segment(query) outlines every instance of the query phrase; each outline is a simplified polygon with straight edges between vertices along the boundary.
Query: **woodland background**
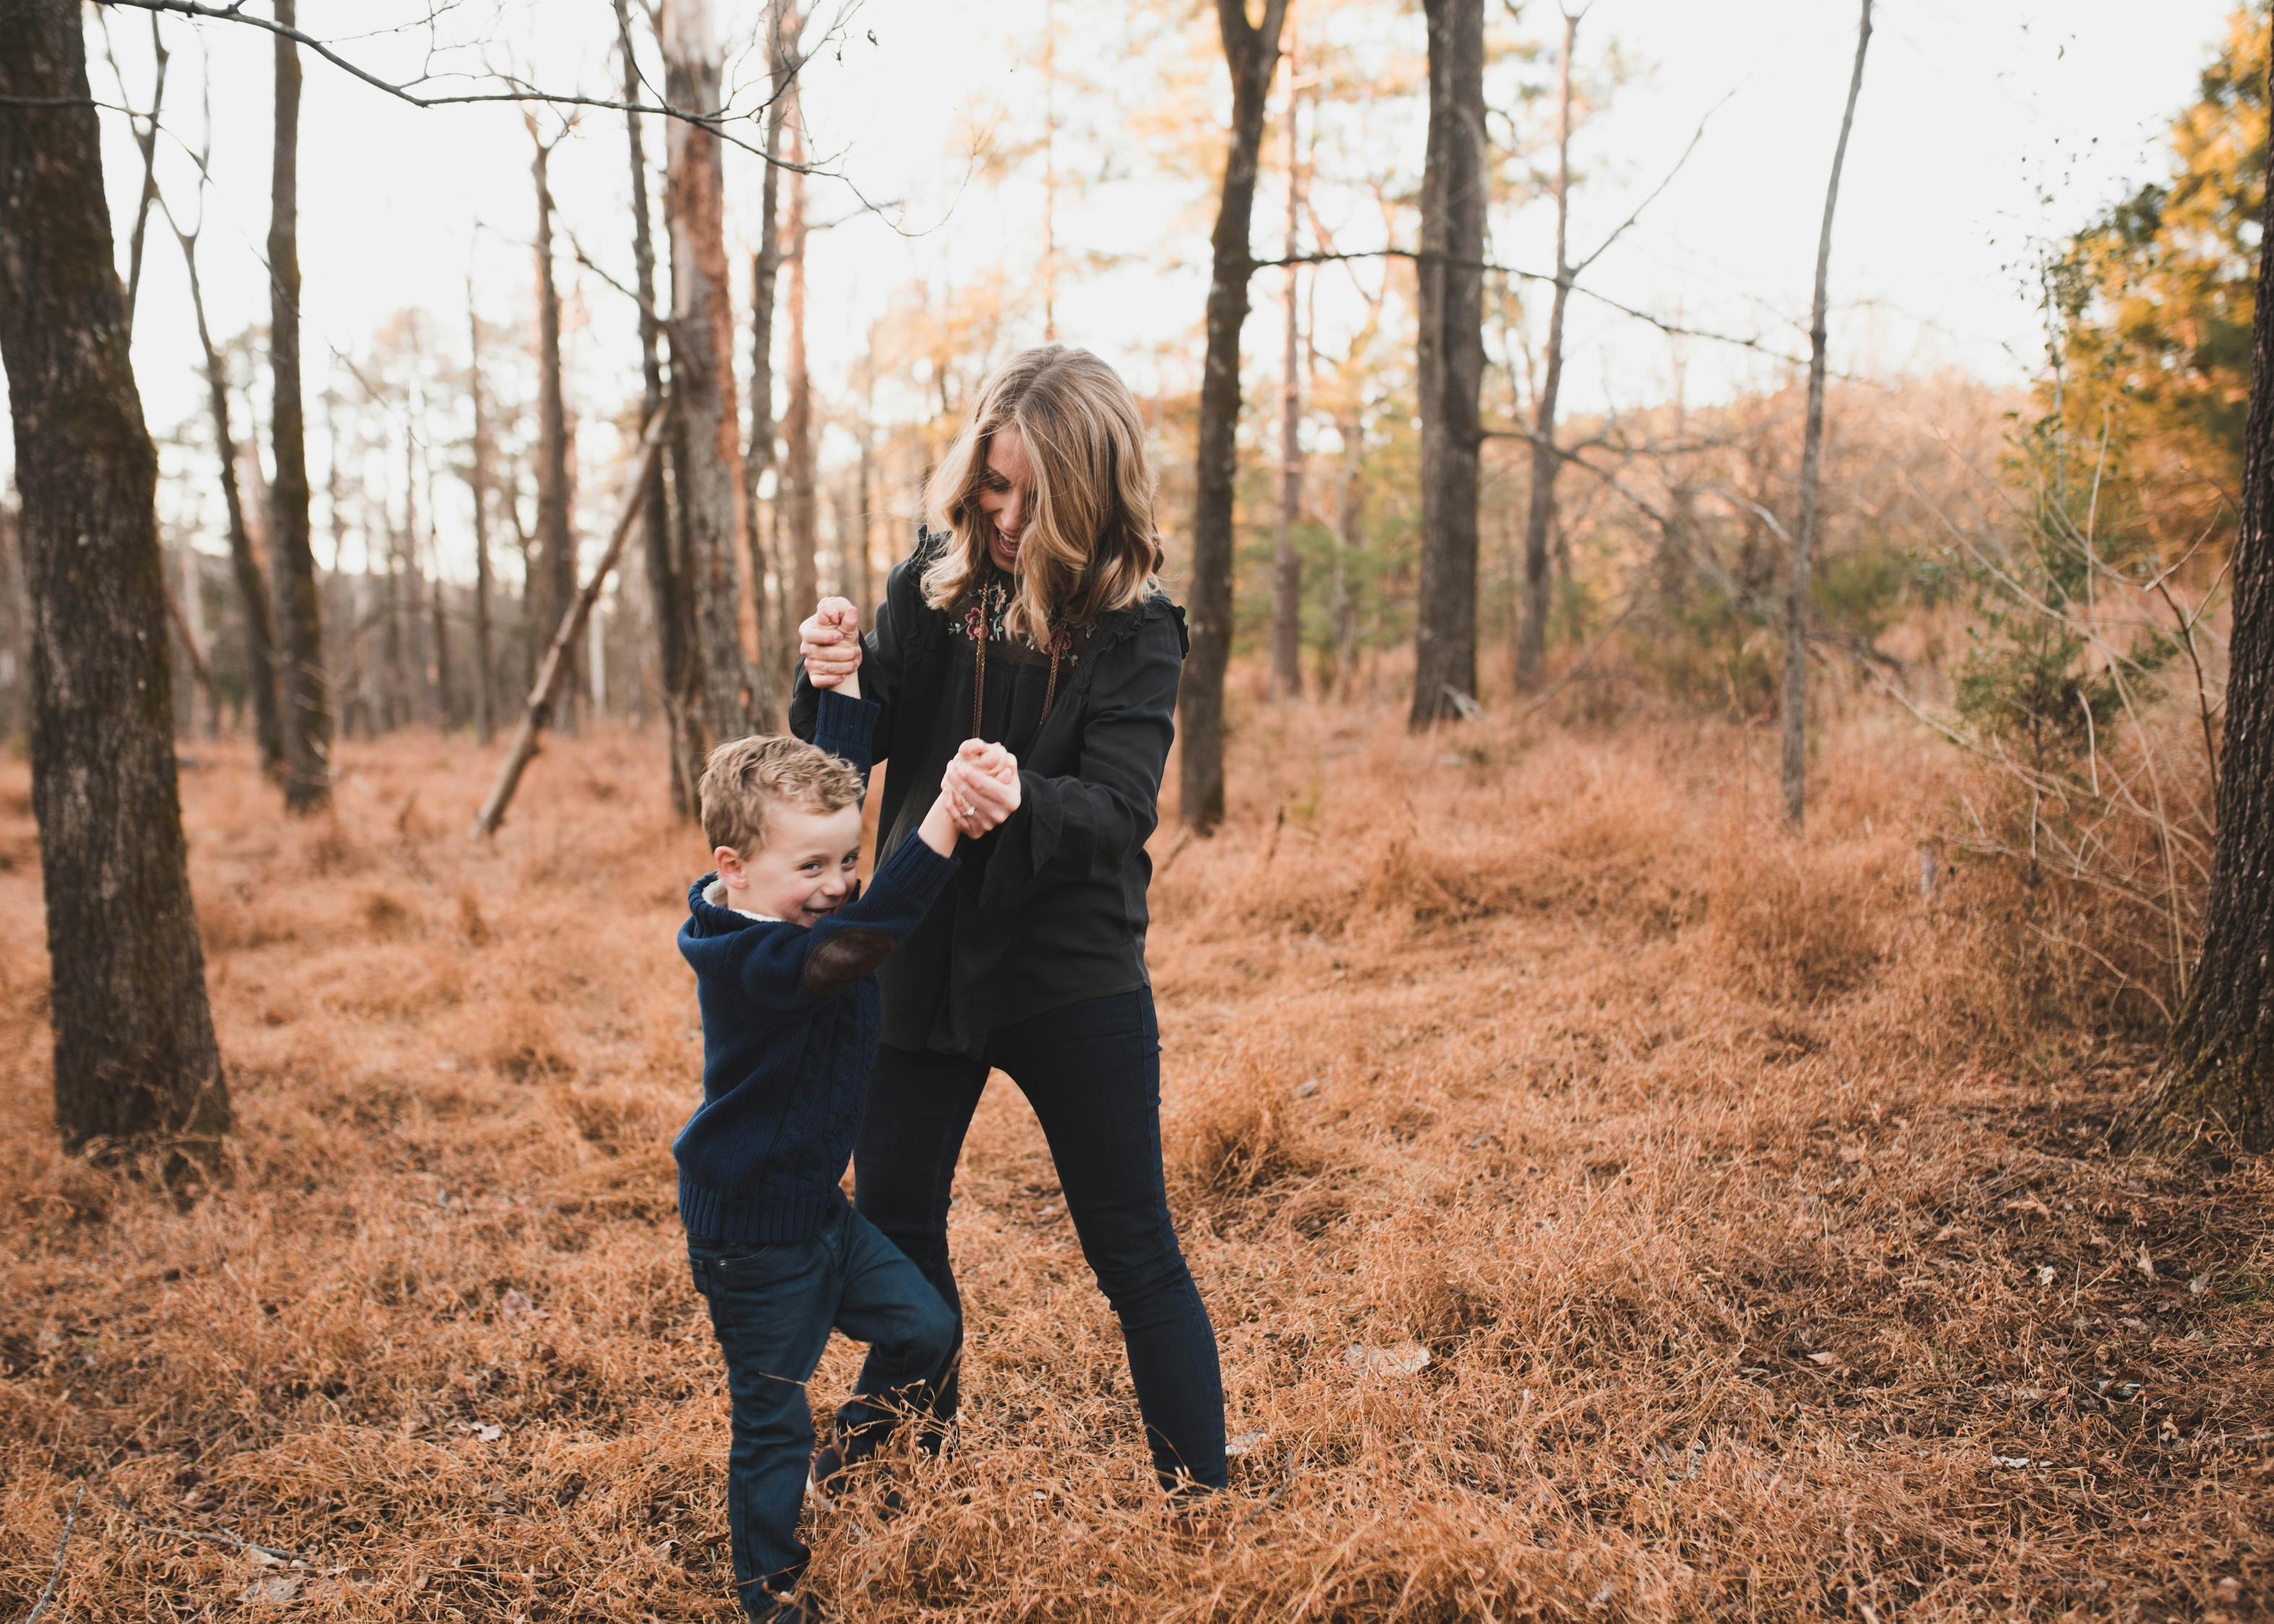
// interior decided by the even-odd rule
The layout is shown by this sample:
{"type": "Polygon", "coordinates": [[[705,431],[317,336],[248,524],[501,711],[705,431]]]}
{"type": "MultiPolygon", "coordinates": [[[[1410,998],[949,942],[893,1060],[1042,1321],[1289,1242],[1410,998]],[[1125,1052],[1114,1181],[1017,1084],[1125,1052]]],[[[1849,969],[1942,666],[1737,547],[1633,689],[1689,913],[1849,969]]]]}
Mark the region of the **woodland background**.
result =
{"type": "MultiPolygon", "coordinates": [[[[872,21],[855,9],[567,7],[447,6],[365,24],[311,3],[293,26],[410,94],[494,94],[477,178],[434,185],[434,246],[465,287],[351,333],[299,318],[331,296],[278,273],[270,39],[237,19],[92,7],[84,33],[134,371],[152,438],[170,739],[215,1072],[158,1139],[78,1130],[49,1049],[78,994],[49,963],[30,750],[33,598],[15,511],[0,513],[0,1120],[19,1175],[0,1209],[0,1616],[726,1619],[723,1383],[680,1252],[667,1145],[698,1086],[693,997],[669,938],[702,853],[687,787],[706,743],[778,717],[797,620],[825,590],[871,602],[911,536],[921,482],[991,365],[1041,339],[1093,342],[1133,380],[1155,442],[1173,590],[1219,628],[1218,708],[1185,722],[1152,856],[1171,1200],[1224,1342],[1238,1458],[1221,1507],[1171,1526],[1147,1486],[1119,1350],[1016,1091],[990,1090],[960,1176],[953,1237],[974,1324],[965,1447],[893,1515],[860,1500],[817,1522],[817,1585],[848,1618],[2259,1617],[2274,1609],[2268,1170],[2234,1144],[2171,1159],[2109,1153],[2187,998],[2210,898],[2269,124],[2266,11],[2236,9],[2137,173],[2000,248],[2028,349],[2003,361],[1841,301],[1843,232],[1873,194],[1841,194],[1815,470],[1805,297],[1631,279],[1731,107],[1600,11],[1345,1],[1126,10],[1054,1],[997,49],[999,85],[946,87],[929,189],[862,168],[872,21]],[[1442,121],[1468,105],[1481,136],[1467,224],[1442,190],[1442,121]],[[1255,165],[1231,311],[1219,233],[1243,129],[1255,165]],[[1428,29],[1475,14],[1472,87],[1432,83],[1428,29]],[[1681,103],[1654,143],[1589,151],[1623,104],[1681,103]],[[1472,477],[1473,577],[1446,575],[1447,490],[1472,477]],[[1777,735],[1802,649],[1804,817],[1777,735]],[[1446,355],[1473,360],[1475,435],[1446,434],[1446,355]],[[298,351],[306,424],[279,423],[279,352],[298,351]],[[533,703],[547,644],[583,591],[591,609],[533,703]],[[1201,355],[1229,340],[1239,395],[1210,402],[1201,355]],[[881,245],[850,269],[814,247],[843,232],[881,245]],[[606,104],[727,109],[707,124],[606,104]]],[[[1807,227],[1784,289],[1803,289],[1855,36],[1830,34],[1784,175],[1807,227]]],[[[1864,57],[1855,151],[1905,139],[1864,57]]],[[[303,47],[307,97],[388,99],[303,47]]]]}

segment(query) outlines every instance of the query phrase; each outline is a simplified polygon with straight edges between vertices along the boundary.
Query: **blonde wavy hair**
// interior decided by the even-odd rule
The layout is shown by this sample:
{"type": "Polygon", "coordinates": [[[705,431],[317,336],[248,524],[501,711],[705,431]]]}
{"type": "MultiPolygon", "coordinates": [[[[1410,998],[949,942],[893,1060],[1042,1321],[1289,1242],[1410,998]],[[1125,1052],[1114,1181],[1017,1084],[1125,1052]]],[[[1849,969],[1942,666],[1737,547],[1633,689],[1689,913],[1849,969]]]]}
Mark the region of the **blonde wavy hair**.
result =
{"type": "Polygon", "coordinates": [[[1135,399],[1116,371],[1091,352],[1060,343],[1025,350],[997,369],[983,384],[971,416],[927,483],[926,507],[931,528],[946,535],[948,543],[925,568],[922,585],[927,604],[946,610],[981,580],[994,527],[978,501],[993,436],[1008,425],[1020,431],[1033,472],[1033,513],[1019,539],[1019,593],[1005,613],[1007,630],[1047,643],[1054,621],[1086,629],[1108,613],[1131,606],[1160,590],[1157,575],[1164,558],[1154,515],[1155,482],[1135,399]]]}

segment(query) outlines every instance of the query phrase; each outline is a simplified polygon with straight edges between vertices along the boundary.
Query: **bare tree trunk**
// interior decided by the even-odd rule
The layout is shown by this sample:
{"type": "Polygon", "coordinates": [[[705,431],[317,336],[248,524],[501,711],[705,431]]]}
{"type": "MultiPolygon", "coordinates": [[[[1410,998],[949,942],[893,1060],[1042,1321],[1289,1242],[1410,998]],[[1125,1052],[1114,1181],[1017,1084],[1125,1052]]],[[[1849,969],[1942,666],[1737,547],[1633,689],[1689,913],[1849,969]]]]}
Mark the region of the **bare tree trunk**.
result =
{"type": "Polygon", "coordinates": [[[33,808],[38,829],[51,977],[48,990],[57,1127],[72,1150],[158,1139],[177,1150],[208,1148],[230,1126],[230,1105],[204,986],[202,952],[189,887],[172,738],[171,678],[162,630],[167,611],[154,509],[156,463],[129,359],[128,333],[101,168],[100,134],[86,71],[82,8],[73,0],[17,0],[0,10],[0,348],[10,393],[31,615],[33,808]]]}
{"type": "MultiPolygon", "coordinates": [[[[549,187],[550,147],[538,138],[533,118],[529,126],[537,150],[532,169],[537,195],[536,264],[538,313],[539,440],[537,470],[538,508],[536,527],[538,577],[531,585],[537,625],[550,626],[576,590],[575,543],[570,512],[568,437],[561,356],[561,305],[554,272],[552,232],[553,201],[549,187]]],[[[568,652],[571,668],[564,689],[570,696],[568,708],[573,710],[576,685],[574,648],[568,652]]]]}
{"type": "Polygon", "coordinates": [[[1557,165],[1554,195],[1555,202],[1555,274],[1541,379],[1535,402],[1529,497],[1523,553],[1525,583],[1524,610],[1517,651],[1516,680],[1519,692],[1536,689],[1543,679],[1547,627],[1550,613],[1549,544],[1555,520],[1555,485],[1562,464],[1555,446],[1566,308],[1572,278],[1568,237],[1571,118],[1571,71],[1578,15],[1566,11],[1558,72],[1557,165]]]}
{"type": "MultiPolygon", "coordinates": [[[[818,502],[813,401],[806,344],[807,190],[803,173],[793,168],[787,178],[784,261],[787,267],[787,394],[783,422],[782,498],[779,508],[781,534],[789,556],[788,604],[801,614],[809,612],[817,599],[818,502]]],[[[790,162],[802,165],[805,157],[801,102],[794,81],[782,102],[790,162]]]]}
{"type": "Polygon", "coordinates": [[[442,569],[431,444],[425,446],[421,459],[428,515],[426,557],[430,637],[433,656],[438,724],[446,731],[456,726],[459,718],[448,625],[448,586],[442,569]]]}
{"type": "MultiPolygon", "coordinates": [[[[736,545],[743,534],[742,459],[733,356],[733,327],[723,232],[723,187],[719,138],[710,131],[675,118],[667,124],[668,179],[666,213],[672,244],[673,321],[672,382],[687,441],[682,500],[701,634],[706,720],[712,739],[724,741],[757,731],[773,707],[752,688],[760,680],[746,655],[740,634],[736,545]]],[[[719,106],[721,66],[709,0],[664,0],[661,31],[667,102],[676,108],[707,110],[719,106]]]]}
{"type": "MultiPolygon", "coordinates": [[[[1297,698],[1301,693],[1301,560],[1293,531],[1299,519],[1304,477],[1299,428],[1302,399],[1298,297],[1299,267],[1290,263],[1285,271],[1281,413],[1280,502],[1275,537],[1275,595],[1272,638],[1274,691],[1283,699],[1297,698]]],[[[1297,253],[1302,175],[1298,139],[1299,104],[1297,45],[1291,38],[1285,131],[1286,192],[1284,256],[1291,260],[1297,253]]]]}
{"type": "MultiPolygon", "coordinates": [[[[793,654],[785,629],[793,623],[790,584],[772,562],[759,490],[766,472],[775,466],[775,426],[772,353],[781,244],[779,222],[780,169],[771,161],[779,153],[789,88],[801,66],[798,58],[802,20],[794,5],[770,0],[767,8],[771,97],[766,117],[764,145],[768,159],[762,181],[758,246],[753,257],[753,301],[751,320],[751,402],[749,450],[744,467],[746,547],[761,671],[767,684],[790,681],[793,654]]],[[[780,501],[776,497],[775,543],[779,544],[780,501]]]]}
{"type": "Polygon", "coordinates": [[[1205,316],[1206,353],[1199,406],[1191,583],[1188,594],[1191,645],[1180,690],[1181,814],[1187,825],[1205,834],[1220,823],[1224,812],[1224,693],[1232,630],[1236,429],[1240,409],[1239,335],[1249,310],[1253,257],[1249,239],[1269,88],[1277,59],[1289,0],[1266,0],[1261,26],[1248,23],[1244,0],[1216,0],[1219,31],[1232,88],[1231,131],[1212,243],[1212,272],[1205,316]]]}
{"type": "Polygon", "coordinates": [[[538,577],[536,542],[524,520],[519,500],[523,473],[517,462],[508,465],[507,485],[501,492],[522,567],[522,584],[516,604],[516,635],[521,659],[523,682],[533,681],[538,658],[537,643],[545,634],[536,628],[536,604],[532,601],[538,577]]]}
{"type": "MultiPolygon", "coordinates": [[[[686,580],[671,528],[664,462],[677,464],[681,441],[666,432],[666,450],[644,491],[641,515],[643,551],[655,625],[672,805],[675,815],[692,817],[697,810],[697,788],[707,748],[700,723],[700,677],[686,580]]],[[[656,309],[655,261],[641,114],[626,114],[633,213],[633,240],[642,357],[643,415],[651,420],[664,405],[660,326],[656,309]]],[[[628,0],[614,0],[626,102],[644,100],[633,43],[628,0]]]]}
{"type": "Polygon", "coordinates": [[[1337,496],[1337,538],[1330,587],[1336,684],[1338,693],[1345,688],[1355,669],[1358,631],[1355,598],[1349,578],[1351,560],[1363,546],[1363,425],[1355,410],[1341,427],[1344,460],[1337,496]]]}
{"type": "MultiPolygon", "coordinates": [[[[272,218],[267,242],[271,297],[271,357],[275,396],[270,422],[275,470],[267,538],[281,622],[286,806],[297,814],[329,806],[331,726],[321,643],[320,596],[311,543],[310,491],[306,470],[298,325],[301,288],[297,247],[297,149],[301,77],[296,42],[281,33],[275,39],[275,107],[272,184],[272,218]]],[[[275,0],[275,19],[285,29],[296,26],[296,0],[275,0]]]]}
{"type": "Polygon", "coordinates": [[[2222,749],[2217,763],[2217,831],[2202,951],[2157,1074],[2116,1123],[2112,1138],[2126,1149],[2166,1154],[2215,1147],[2260,1153],[2274,1148],[2274,188],[2263,204],[2250,396],[2245,435],[2240,521],[2233,562],[2233,609],[2222,749]]]}
{"type": "Polygon", "coordinates": [[[208,658],[199,556],[194,546],[185,538],[178,548],[179,578],[177,590],[169,594],[169,604],[197,692],[194,698],[202,701],[204,718],[201,732],[207,739],[217,737],[220,730],[220,703],[208,658]]]}
{"type": "Polygon", "coordinates": [[[644,506],[644,488],[659,462],[659,448],[668,426],[666,416],[653,415],[644,427],[633,476],[607,545],[590,580],[569,603],[553,633],[524,707],[522,722],[471,832],[478,839],[495,833],[528,762],[537,754],[539,738],[568,671],[570,653],[644,506]]]}
{"type": "Polygon", "coordinates": [[[28,723],[29,613],[25,599],[18,515],[0,502],[0,745],[11,746],[26,730],[28,723]]]}
{"type": "Polygon", "coordinates": [[[404,694],[406,719],[415,722],[435,719],[435,689],[427,606],[429,596],[418,534],[418,478],[415,408],[406,401],[405,414],[403,518],[398,541],[398,553],[403,586],[403,609],[410,666],[410,683],[404,694]]]}
{"type": "Polygon", "coordinates": [[[335,624],[344,627],[345,637],[334,637],[331,647],[338,653],[338,686],[331,691],[340,695],[338,725],[343,733],[352,735],[359,724],[366,738],[373,732],[365,654],[367,613],[363,605],[368,595],[369,547],[365,547],[364,568],[352,576],[343,571],[345,524],[342,473],[343,437],[339,417],[339,395],[328,383],[323,396],[329,452],[327,473],[327,507],[334,555],[328,608],[338,611],[335,624]]]}
{"type": "Polygon", "coordinates": [[[281,778],[284,771],[284,743],[269,596],[249,534],[237,472],[240,451],[232,429],[226,365],[213,341],[203,302],[197,258],[198,235],[175,229],[184,259],[206,372],[233,575],[237,590],[245,640],[247,685],[251,691],[258,748],[264,772],[281,778]]]}
{"type": "Polygon", "coordinates": [[[146,117],[130,116],[130,124],[143,162],[143,177],[129,244],[130,267],[125,291],[125,319],[131,335],[138,302],[149,212],[158,195],[155,164],[160,116],[169,59],[156,12],[151,14],[151,41],[154,67],[151,102],[146,117]]]}
{"type": "Polygon", "coordinates": [[[492,583],[488,523],[490,437],[482,370],[481,322],[474,304],[473,281],[470,272],[467,285],[470,342],[469,387],[472,419],[468,481],[472,506],[472,527],[475,547],[474,633],[472,699],[476,730],[480,743],[487,745],[493,735],[495,695],[492,619],[492,583]]]}
{"type": "Polygon", "coordinates": [[[1425,0],[1428,38],[1429,119],[1422,191],[1421,259],[1417,265],[1418,307],[1417,364],[1421,424],[1421,543],[1416,614],[1416,673],[1410,722],[1416,729],[1457,717],[1477,692],[1476,661],[1480,399],[1483,366],[1481,262],[1486,199],[1482,0],[1425,0]]]}
{"type": "Polygon", "coordinates": [[[847,591],[862,608],[865,615],[877,600],[874,595],[873,527],[872,515],[875,495],[875,357],[872,350],[864,361],[865,392],[860,431],[855,515],[857,528],[855,553],[857,593],[850,587],[847,591]]]}
{"type": "Polygon", "coordinates": [[[1862,79],[1871,26],[1871,0],[1861,0],[1857,42],[1851,79],[1826,191],[1815,273],[1811,325],[1811,357],[1797,509],[1787,595],[1781,727],[1782,775],[1786,822],[1796,831],[1803,824],[1805,800],[1807,673],[1806,638],[1813,550],[1818,519],[1818,485],[1826,361],[1826,314],[1828,264],[1839,181],[1862,79]]]}

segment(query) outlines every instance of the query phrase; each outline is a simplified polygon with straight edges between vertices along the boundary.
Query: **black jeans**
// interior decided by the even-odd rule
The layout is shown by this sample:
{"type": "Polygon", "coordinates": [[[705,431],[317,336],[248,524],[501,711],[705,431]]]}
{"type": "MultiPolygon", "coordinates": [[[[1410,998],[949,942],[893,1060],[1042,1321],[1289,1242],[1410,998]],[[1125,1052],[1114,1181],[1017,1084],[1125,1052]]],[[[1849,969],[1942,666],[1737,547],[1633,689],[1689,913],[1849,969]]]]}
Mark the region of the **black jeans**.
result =
{"type": "Polygon", "coordinates": [[[689,1237],[693,1282],[705,1299],[727,1366],[732,1410],[727,1500],[731,1552],[739,1597],[753,1620],[772,1617],[775,1596],[793,1590],[809,1553],[795,1534],[814,1440],[804,1385],[817,1365],[832,1327],[872,1347],[871,1361],[907,1373],[904,1382],[859,1380],[854,1399],[838,1412],[840,1426],[874,1429],[910,1401],[904,1386],[929,1394],[948,1375],[959,1344],[957,1322],[947,1305],[898,1250],[855,1212],[840,1208],[812,1236],[787,1244],[751,1245],[689,1237]]]}
{"type": "MultiPolygon", "coordinates": [[[[1027,1096],[1044,1132],[1085,1258],[1119,1320],[1152,1459],[1164,1485],[1225,1484],[1224,1402],[1215,1334],[1178,1243],[1166,1202],[1160,1141],[1158,1032],[1149,989],[1063,1006],[991,1034],[983,1061],[884,1046],[871,1073],[868,1109],[855,1151],[856,1207],[919,1267],[960,1319],[960,1304],[951,1267],[945,1222],[956,1161],[991,1067],[1006,1072],[1027,1096]]],[[[952,1419],[959,1401],[954,1372],[930,1388],[881,1345],[872,1350],[859,1381],[862,1389],[923,1392],[935,1416],[952,1419]]]]}

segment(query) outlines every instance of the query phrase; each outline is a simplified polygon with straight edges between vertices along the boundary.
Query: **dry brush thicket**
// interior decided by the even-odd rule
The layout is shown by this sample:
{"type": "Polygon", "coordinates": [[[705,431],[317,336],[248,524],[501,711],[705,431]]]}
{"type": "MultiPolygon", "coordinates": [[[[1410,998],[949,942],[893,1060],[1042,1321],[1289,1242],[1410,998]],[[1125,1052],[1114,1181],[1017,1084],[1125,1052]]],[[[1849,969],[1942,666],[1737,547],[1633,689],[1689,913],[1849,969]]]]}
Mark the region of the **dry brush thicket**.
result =
{"type": "MultiPolygon", "coordinates": [[[[1484,724],[1409,740],[1392,714],[1345,709],[1251,717],[1216,839],[1160,838],[1155,936],[1171,1197],[1226,1356],[1235,1489],[1203,1515],[1171,1522],[1148,1487],[1113,1322],[1081,1261],[1039,1134],[1011,1087],[991,1089],[968,1145],[953,1224],[973,1333],[961,1453],[918,1468],[902,1514],[863,1496],[819,1519],[816,1584],[850,1619],[1084,1620],[2251,1616],[2274,1601],[2269,1174],[2261,1164],[2112,1162],[2101,1131],[2141,1071],[2139,1055],[2022,1019],[2040,995],[1999,969],[2011,893],[1963,867],[1922,896],[1917,842],[1949,822],[1961,758],[1905,722],[1857,709],[1826,729],[1805,844],[1779,835],[1768,741],[1717,721],[1484,724]]],[[[243,745],[212,748],[184,787],[216,1016],[241,1120],[225,1184],[187,1199],[61,1155],[49,1125],[36,855],[22,764],[0,766],[0,1107],[15,1174],[0,1205],[0,1615],[19,1617],[47,1583],[75,1485],[87,1484],[55,1617],[623,1620],[731,1617],[723,1518],[724,1383],[681,1252],[667,1143],[699,1086],[692,985],[671,941],[699,843],[667,816],[651,740],[598,729],[547,753],[494,848],[462,839],[488,763],[471,746],[418,733],[346,744],[334,816],[286,823],[243,745]]],[[[825,1403],[854,1368],[840,1344],[816,1384],[825,1403]]]]}

